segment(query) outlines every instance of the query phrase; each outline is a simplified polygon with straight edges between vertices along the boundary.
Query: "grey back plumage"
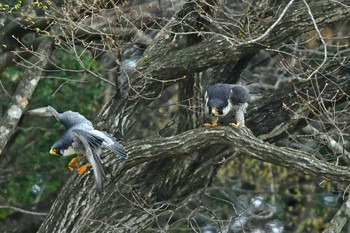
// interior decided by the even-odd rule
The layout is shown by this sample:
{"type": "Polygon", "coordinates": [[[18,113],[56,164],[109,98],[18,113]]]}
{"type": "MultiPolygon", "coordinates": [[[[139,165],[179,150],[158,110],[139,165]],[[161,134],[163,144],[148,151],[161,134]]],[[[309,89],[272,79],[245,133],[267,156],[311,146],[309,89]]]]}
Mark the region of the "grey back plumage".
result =
{"type": "Polygon", "coordinates": [[[213,99],[217,99],[226,100],[230,98],[233,103],[244,103],[248,102],[249,98],[249,90],[245,85],[231,84],[224,84],[218,83],[209,87],[206,92],[206,96],[209,100],[213,99]]]}
{"type": "Polygon", "coordinates": [[[58,113],[53,107],[49,106],[48,105],[47,110],[50,111],[55,118],[64,125],[66,129],[68,129],[78,124],[83,124],[87,126],[85,127],[93,128],[93,127],[92,123],[79,113],[77,112],[69,111],[71,110],[62,113],[58,113]]]}
{"type": "Polygon", "coordinates": [[[234,105],[247,103],[249,99],[249,90],[246,86],[240,85],[232,85],[230,91],[230,99],[232,103],[234,105]]]}
{"type": "MultiPolygon", "coordinates": [[[[210,100],[214,99],[218,99],[223,100],[223,101],[228,99],[230,93],[231,85],[229,84],[214,84],[207,89],[206,93],[206,97],[210,100]]],[[[227,104],[227,101],[224,103],[227,104]]]]}

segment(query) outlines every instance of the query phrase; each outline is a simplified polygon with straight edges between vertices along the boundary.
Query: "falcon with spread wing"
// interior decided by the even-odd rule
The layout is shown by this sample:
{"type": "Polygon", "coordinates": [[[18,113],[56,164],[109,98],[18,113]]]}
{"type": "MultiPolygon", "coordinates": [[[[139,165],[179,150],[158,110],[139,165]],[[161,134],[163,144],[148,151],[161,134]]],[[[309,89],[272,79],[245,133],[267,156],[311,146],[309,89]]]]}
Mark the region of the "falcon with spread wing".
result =
{"type": "Polygon", "coordinates": [[[48,107],[40,108],[29,111],[30,114],[44,116],[54,116],[58,121],[64,125],[65,131],[57,142],[55,142],[50,151],[50,154],[66,156],[75,154],[79,155],[77,157],[72,159],[69,164],[69,168],[73,171],[76,167],[78,173],[83,174],[90,165],[92,167],[97,187],[98,193],[102,194],[103,183],[106,178],[106,174],[100,157],[101,149],[105,148],[121,157],[125,158],[127,157],[127,153],[122,145],[115,140],[111,135],[106,132],[94,129],[93,124],[78,112],[68,111],[61,113],[57,112],[53,107],[49,106],[48,107]],[[79,166],[79,161],[83,155],[88,162],[81,166],[79,166]]]}

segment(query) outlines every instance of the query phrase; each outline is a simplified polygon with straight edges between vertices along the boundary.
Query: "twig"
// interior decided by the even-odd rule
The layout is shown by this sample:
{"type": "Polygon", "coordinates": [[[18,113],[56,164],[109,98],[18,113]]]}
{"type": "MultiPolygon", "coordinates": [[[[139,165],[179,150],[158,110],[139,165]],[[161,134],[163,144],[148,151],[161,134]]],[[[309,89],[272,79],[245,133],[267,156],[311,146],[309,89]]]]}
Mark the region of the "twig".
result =
{"type": "Polygon", "coordinates": [[[324,48],[324,52],[323,53],[324,57],[322,62],[307,78],[302,80],[306,81],[312,78],[325,64],[327,60],[327,44],[326,44],[322,35],[317,25],[315,18],[314,18],[310,8],[306,1],[307,0],[303,0],[304,4],[305,4],[312,21],[314,26],[315,30],[317,33],[322,43],[324,48]]]}
{"type": "Polygon", "coordinates": [[[326,134],[321,133],[319,130],[310,125],[308,125],[302,130],[305,132],[311,134],[317,139],[323,142],[327,142],[327,146],[335,151],[336,152],[345,155],[348,161],[350,158],[350,153],[340,144],[330,136],[326,134]]]}
{"type": "Polygon", "coordinates": [[[17,207],[11,206],[1,206],[0,204],[0,209],[12,209],[12,210],[26,214],[41,216],[43,216],[47,215],[47,213],[39,212],[28,211],[17,207]]]}
{"type": "Polygon", "coordinates": [[[281,14],[278,18],[263,34],[257,38],[247,41],[246,41],[240,44],[244,44],[255,43],[265,38],[277,25],[278,24],[280,23],[282,19],[285,15],[287,11],[294,1],[295,0],[291,0],[287,5],[285,9],[283,10],[281,14]]]}

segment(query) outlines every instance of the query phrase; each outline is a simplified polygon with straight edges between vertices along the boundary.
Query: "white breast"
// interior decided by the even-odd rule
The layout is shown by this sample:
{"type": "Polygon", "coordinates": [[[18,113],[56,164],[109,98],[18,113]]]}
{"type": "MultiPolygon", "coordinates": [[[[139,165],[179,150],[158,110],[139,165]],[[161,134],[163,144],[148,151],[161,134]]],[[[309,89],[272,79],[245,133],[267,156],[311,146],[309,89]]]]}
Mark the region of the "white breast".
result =
{"type": "Polygon", "coordinates": [[[223,109],[223,114],[221,115],[225,116],[232,110],[233,106],[231,102],[232,101],[228,101],[228,105],[224,108],[223,109]]]}
{"type": "Polygon", "coordinates": [[[62,154],[64,155],[62,156],[66,156],[76,154],[76,152],[71,145],[70,147],[67,148],[69,149],[64,150],[62,154]]]}

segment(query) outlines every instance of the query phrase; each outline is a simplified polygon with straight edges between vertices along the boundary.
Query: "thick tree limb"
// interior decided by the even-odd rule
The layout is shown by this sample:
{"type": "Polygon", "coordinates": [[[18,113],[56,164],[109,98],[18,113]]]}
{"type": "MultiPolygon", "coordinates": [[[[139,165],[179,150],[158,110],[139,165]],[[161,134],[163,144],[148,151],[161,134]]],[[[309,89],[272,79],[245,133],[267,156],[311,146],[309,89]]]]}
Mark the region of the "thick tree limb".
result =
{"type": "MultiPolygon", "coordinates": [[[[243,57],[258,51],[263,48],[272,46],[285,40],[285,39],[313,29],[313,23],[304,4],[297,4],[293,9],[291,8],[280,23],[259,43],[233,43],[227,38],[220,36],[214,36],[198,44],[180,49],[172,45],[177,43],[176,38],[172,34],[178,26],[178,21],[174,18],[161,30],[154,41],[154,45],[147,50],[139,64],[138,68],[133,77],[129,77],[129,82],[124,84],[121,88],[124,92],[115,98],[123,100],[117,102],[113,101],[108,104],[102,112],[100,116],[100,127],[112,126],[111,130],[124,137],[133,124],[137,115],[142,111],[142,107],[150,103],[153,99],[158,97],[164,88],[180,79],[187,74],[202,71],[207,68],[232,61],[236,61],[243,57]],[[107,111],[110,109],[117,109],[119,112],[107,111]]],[[[316,23],[321,27],[329,24],[347,19],[350,14],[349,9],[343,5],[336,2],[322,1],[318,1],[309,5],[313,12],[328,12],[325,14],[320,14],[314,15],[316,23]]],[[[258,35],[264,32],[274,21],[274,19],[269,19],[259,32],[254,33],[258,35]]],[[[346,0],[342,3],[350,6],[350,0],[346,0]]]]}
{"type": "MultiPolygon", "coordinates": [[[[271,33],[256,43],[246,43],[244,38],[242,38],[242,43],[235,43],[230,39],[229,35],[225,36],[219,35],[204,41],[200,44],[169,52],[169,44],[157,44],[152,48],[152,52],[147,53],[144,58],[140,61],[139,70],[147,75],[161,79],[166,79],[170,77],[179,77],[189,72],[198,72],[210,67],[220,64],[226,63],[233,60],[235,61],[241,57],[255,52],[265,47],[269,47],[283,41],[287,38],[306,32],[313,30],[313,23],[304,4],[297,4],[297,6],[290,9],[280,23],[274,27],[271,33]]],[[[326,25],[347,19],[350,15],[350,10],[344,5],[350,5],[350,0],[341,2],[344,6],[336,2],[324,1],[313,2],[310,6],[313,12],[326,12],[326,14],[317,14],[315,20],[317,24],[320,28],[326,25]]],[[[260,25],[261,30],[253,33],[256,35],[260,35],[272,25],[275,19],[273,18],[266,22],[266,25],[260,25]]]]}
{"type": "Polygon", "coordinates": [[[316,159],[308,154],[294,149],[277,147],[254,137],[246,128],[216,127],[194,129],[172,137],[151,139],[131,142],[126,147],[130,154],[130,158],[121,164],[119,159],[114,157],[108,157],[106,164],[111,175],[105,188],[105,192],[100,200],[97,199],[94,181],[92,174],[85,174],[81,176],[75,175],[71,177],[57,199],[39,232],[93,232],[113,230],[117,232],[141,231],[159,215],[172,208],[170,203],[177,204],[189,195],[205,187],[208,183],[216,168],[226,160],[236,156],[246,156],[268,162],[320,178],[347,184],[350,180],[350,171],[348,167],[335,166],[316,159]],[[82,195],[75,195],[82,192],[82,195]]]}
{"type": "Polygon", "coordinates": [[[350,203],[349,196],[347,199],[342,205],[333,218],[329,224],[325,229],[323,232],[324,233],[334,233],[343,232],[342,230],[345,225],[349,220],[350,216],[350,203]]]}

